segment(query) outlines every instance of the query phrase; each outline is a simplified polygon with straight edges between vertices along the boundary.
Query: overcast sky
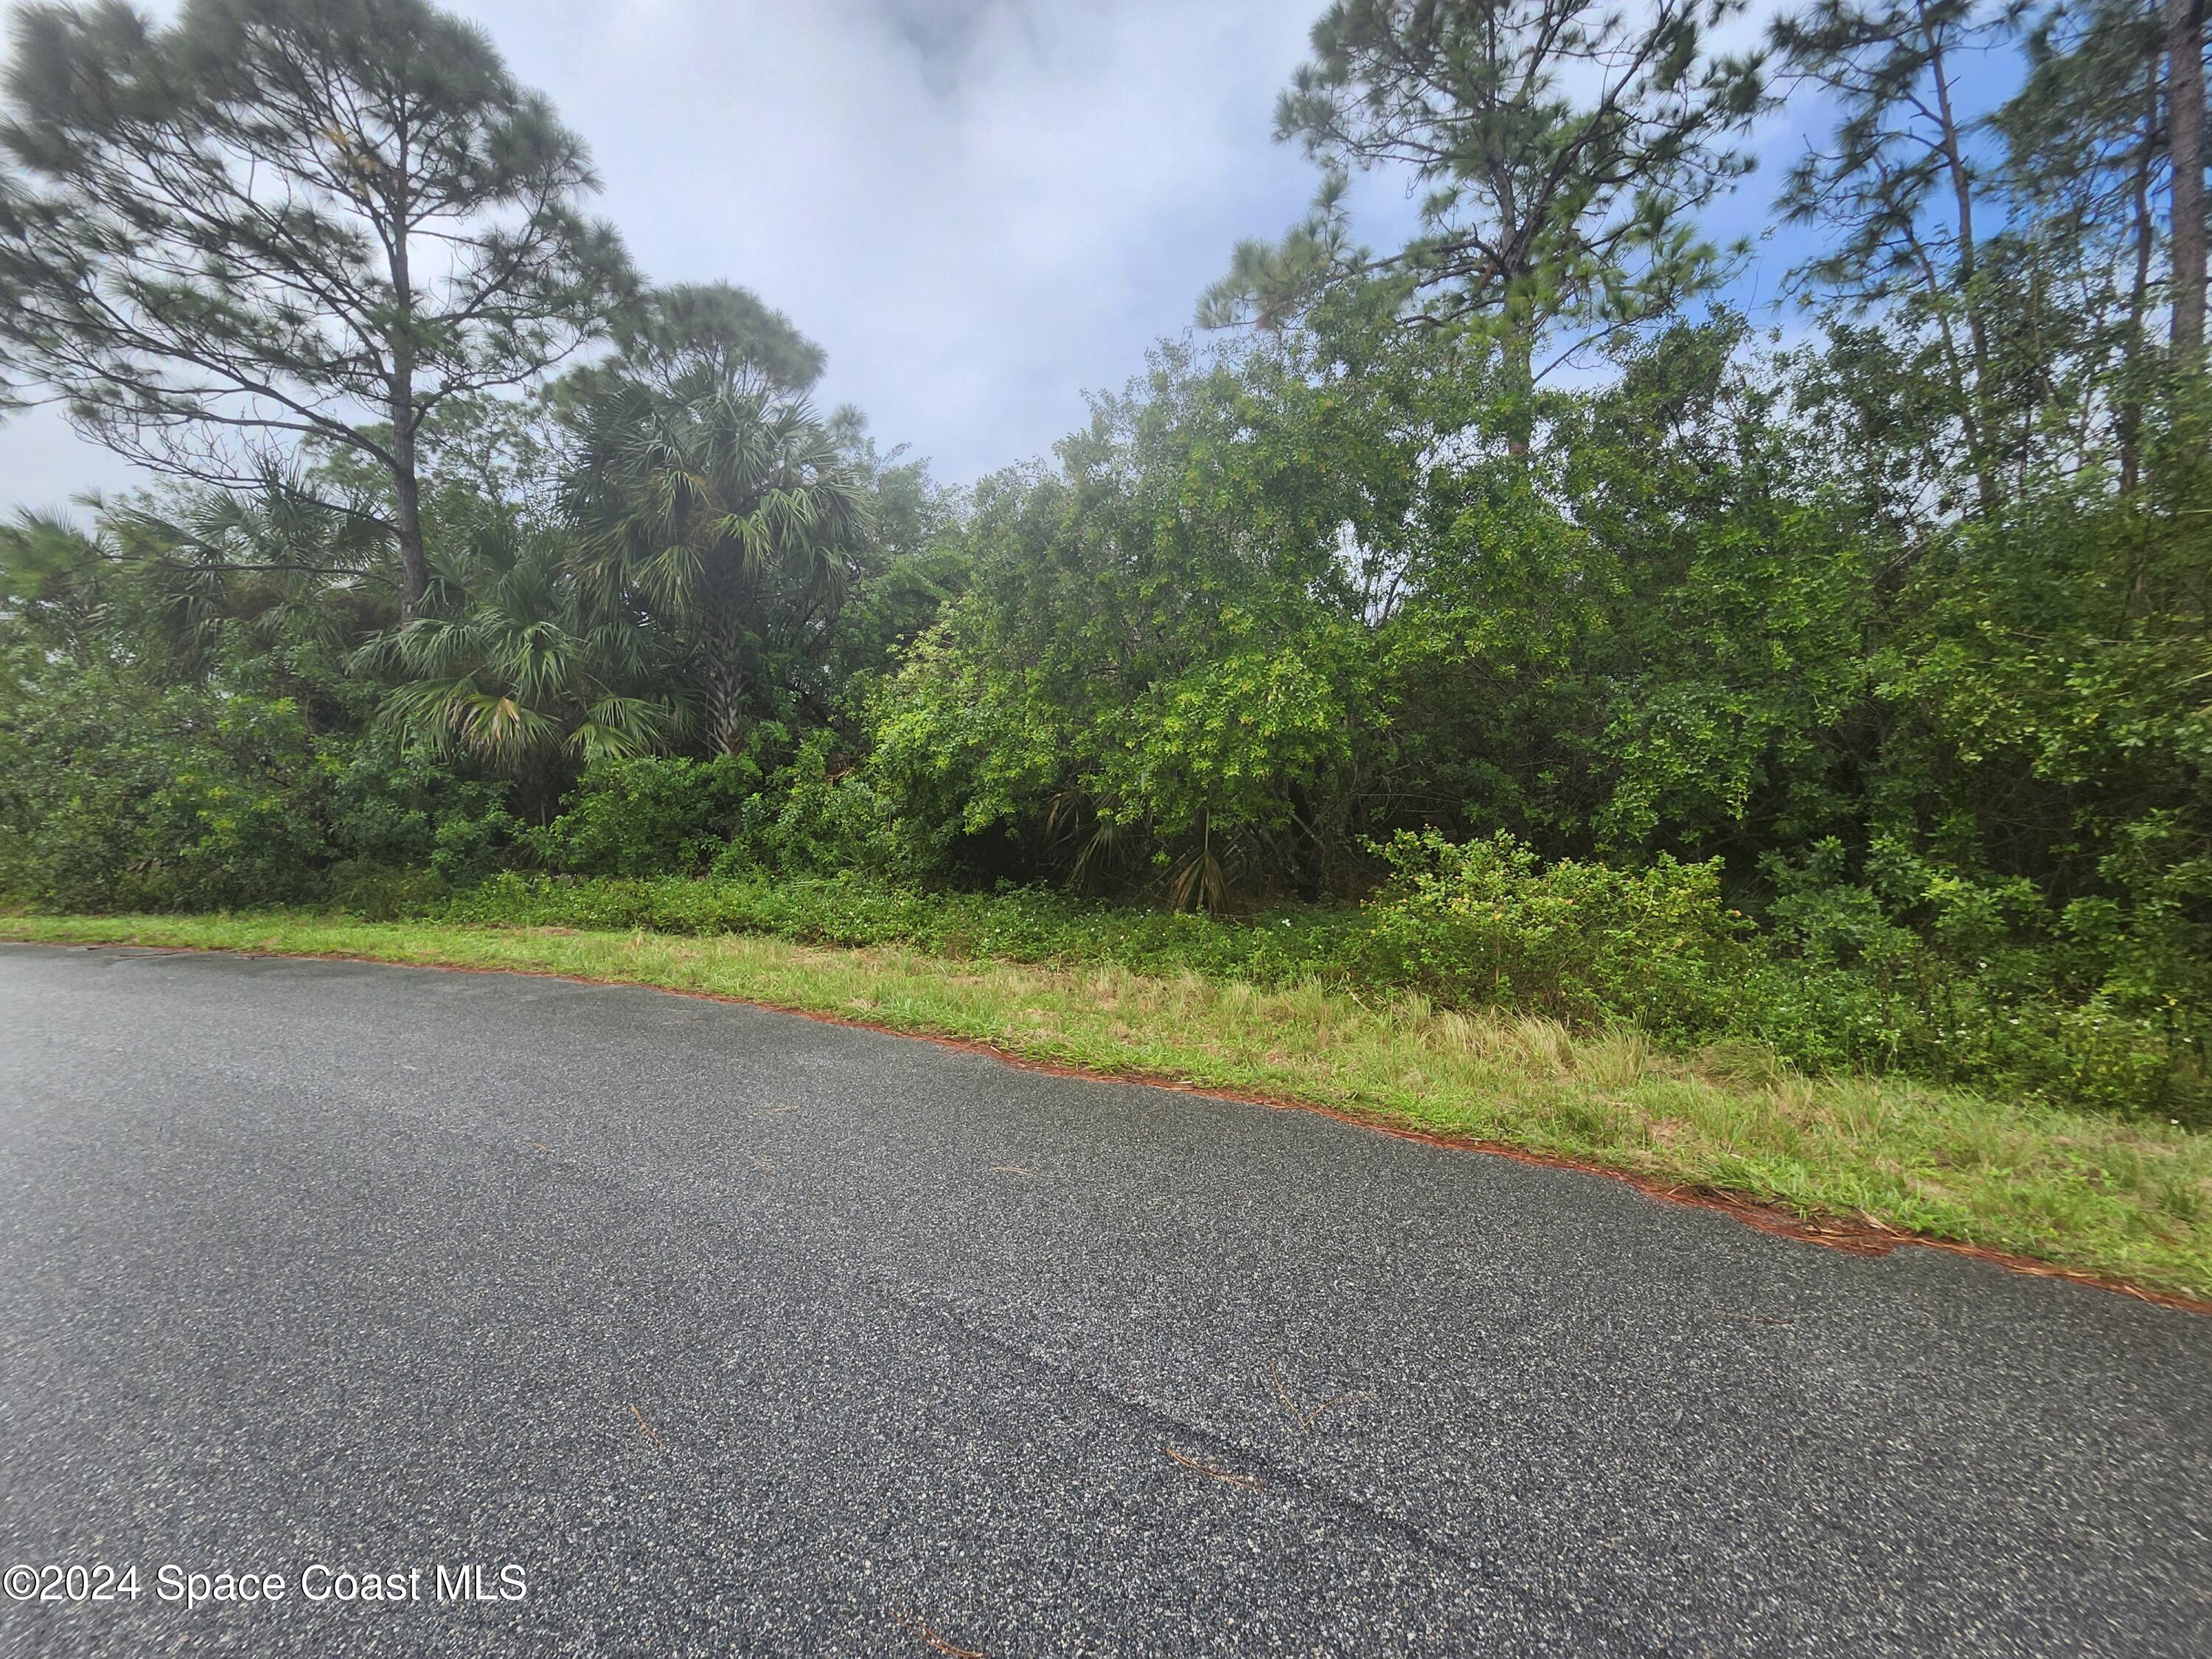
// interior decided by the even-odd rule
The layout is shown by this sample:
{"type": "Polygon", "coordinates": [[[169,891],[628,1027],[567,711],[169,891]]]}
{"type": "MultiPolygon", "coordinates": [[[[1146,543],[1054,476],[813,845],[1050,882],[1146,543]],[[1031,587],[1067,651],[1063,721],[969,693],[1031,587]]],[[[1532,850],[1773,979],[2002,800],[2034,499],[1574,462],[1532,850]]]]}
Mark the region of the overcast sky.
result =
{"type": "MultiPolygon", "coordinates": [[[[453,8],[483,22],[521,80],[544,91],[590,144],[606,186],[599,209],[621,228],[641,270],[655,282],[731,280],[751,288],[828,349],[823,402],[858,404],[884,444],[909,442],[956,483],[1042,452],[1084,417],[1084,391],[1121,385],[1157,338],[1182,332],[1239,237],[1278,234],[1304,210],[1315,178],[1299,154],[1270,142],[1272,102],[1299,61],[1320,0],[467,0],[453,8]]],[[[76,440],[56,415],[40,410],[0,423],[0,506],[58,504],[77,490],[133,483],[124,464],[76,440]]],[[[1410,220],[1400,191],[1370,187],[1363,196],[1363,238],[1387,246],[1410,220]]],[[[1768,167],[1726,215],[1732,234],[1761,228],[1778,167],[1768,167]]],[[[1794,152],[1806,123],[1789,111],[1760,135],[1778,162],[1794,152]]],[[[1745,296],[1768,297],[1783,259],[1770,247],[1745,296]]]]}

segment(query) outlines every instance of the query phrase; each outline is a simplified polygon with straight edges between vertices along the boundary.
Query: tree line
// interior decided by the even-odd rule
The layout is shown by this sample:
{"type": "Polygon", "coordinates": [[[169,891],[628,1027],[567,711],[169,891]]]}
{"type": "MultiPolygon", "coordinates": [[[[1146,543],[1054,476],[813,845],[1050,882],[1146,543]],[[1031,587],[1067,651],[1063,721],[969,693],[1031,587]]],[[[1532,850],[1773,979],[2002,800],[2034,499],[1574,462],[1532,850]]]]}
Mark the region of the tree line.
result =
{"type": "MultiPolygon", "coordinates": [[[[15,398],[49,400],[161,482],[89,516],[25,515],[0,538],[0,889],[55,906],[430,902],[507,868],[567,877],[858,872],[911,887],[1042,886],[1230,916],[1460,875],[1462,914],[1561,869],[1710,868],[1717,928],[1752,927],[1776,959],[1861,977],[1938,1033],[2027,1021],[2082,1068],[2122,1030],[2136,1104],[2198,1091],[2212,1010],[2212,561],[2205,373],[2204,18],[2191,0],[1814,0],[1754,34],[1736,0],[1337,0],[1275,116],[1316,172],[1312,209],[1278,236],[1237,245],[1195,320],[1051,453],[956,490],[814,397],[823,353],[742,287],[653,287],[597,219],[587,151],[476,30],[416,0],[190,0],[167,26],[109,3],[18,8],[0,144],[0,364],[15,398]],[[1718,236],[1717,209],[1753,191],[1787,230],[1786,327],[1731,302],[1759,249],[1718,236]],[[1373,171],[1414,181],[1420,222],[1402,246],[1360,242],[1351,183],[1373,171]],[[1782,105],[1819,118],[1778,178],[1753,169],[1753,136],[1782,105]]],[[[1870,1064],[1902,1041],[1893,1010],[1838,1052],[1870,1064]]]]}

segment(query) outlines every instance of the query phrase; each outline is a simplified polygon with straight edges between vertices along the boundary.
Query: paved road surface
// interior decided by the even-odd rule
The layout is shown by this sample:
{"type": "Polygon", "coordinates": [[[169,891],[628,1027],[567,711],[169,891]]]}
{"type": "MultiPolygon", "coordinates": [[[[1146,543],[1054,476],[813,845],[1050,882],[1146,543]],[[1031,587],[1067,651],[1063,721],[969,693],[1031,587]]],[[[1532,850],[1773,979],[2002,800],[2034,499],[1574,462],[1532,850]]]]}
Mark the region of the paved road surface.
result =
{"type": "Polygon", "coordinates": [[[1407,1144],[1314,1115],[1024,1072],[946,1048],[642,990],[364,965],[0,946],[0,1563],[137,1565],[139,1598],[75,1607],[0,1605],[0,1655],[931,1653],[1250,1654],[2212,1654],[2212,1321],[1924,1251],[1869,1261],[1770,1237],[1598,1179],[1407,1144]],[[162,1565],[283,1573],[284,1601],[187,1608],[161,1599],[162,1565]],[[343,1604],[343,1571],[398,1576],[420,1599],[343,1604]]]}

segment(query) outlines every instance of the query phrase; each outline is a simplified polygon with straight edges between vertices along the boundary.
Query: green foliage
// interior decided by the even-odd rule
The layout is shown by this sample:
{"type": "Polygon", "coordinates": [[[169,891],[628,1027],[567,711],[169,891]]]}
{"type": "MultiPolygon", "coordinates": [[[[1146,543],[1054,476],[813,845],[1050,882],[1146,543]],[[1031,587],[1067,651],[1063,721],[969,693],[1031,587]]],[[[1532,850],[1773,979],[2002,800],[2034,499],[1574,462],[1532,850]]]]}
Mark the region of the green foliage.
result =
{"type": "Polygon", "coordinates": [[[809,733],[781,764],[767,765],[763,757],[787,746],[787,732],[773,724],[753,728],[745,753],[700,761],[681,757],[604,760],[586,769],[557,818],[526,837],[530,854],[546,869],[564,875],[618,876],[819,874],[849,869],[882,870],[894,857],[882,811],[874,793],[846,769],[833,770],[834,734],[825,730],[809,733]]]}
{"type": "Polygon", "coordinates": [[[2104,898],[2078,900],[2059,910],[2027,879],[1978,878],[1922,856],[1898,840],[1877,842],[1862,880],[1850,878],[1844,847],[1833,839],[1817,843],[1801,866],[1769,863],[1776,893],[1767,915],[1774,963],[1752,988],[1748,1030],[1802,1065],[1819,1068],[1853,1065],[1977,1082],[2096,1109],[2202,1119],[2212,1113],[2212,1080],[2205,1076],[2204,1042],[2212,1024],[2198,934],[2184,943],[2158,939],[2178,921],[2171,889],[2138,907],[2104,898]]]}
{"type": "Polygon", "coordinates": [[[1626,1019],[1673,1039],[1699,1039],[1727,1028],[1733,1000],[1759,958],[1747,940],[1753,925],[1722,897],[1718,862],[1685,866],[1665,855],[1640,871],[1562,860],[1540,870],[1534,851],[1507,836],[1455,845],[1433,832],[1401,833],[1383,851],[1395,874],[1372,903],[1360,965],[1380,981],[1419,989],[1443,1006],[1530,1007],[1586,1025],[1626,1019]]]}
{"type": "Polygon", "coordinates": [[[746,804],[739,832],[714,863],[717,874],[763,870],[815,876],[844,871],[881,872],[896,866],[900,859],[881,798],[848,766],[836,765],[836,735],[822,729],[806,735],[788,763],[775,770],[746,804]]]}
{"type": "Polygon", "coordinates": [[[1326,454],[1390,451],[1294,358],[1270,350],[1218,367],[1164,349],[1147,382],[1125,398],[1098,399],[1090,429],[1062,444],[1058,473],[1018,470],[983,485],[964,537],[970,586],[875,701],[869,777],[918,846],[992,872],[1053,873],[1091,881],[1153,878],[1181,898],[1218,908],[1253,866],[1296,872],[1314,889],[1345,849],[1340,827],[1325,817],[1371,727],[1371,678],[1358,590],[1337,556],[1346,515],[1363,509],[1359,483],[1317,463],[1326,454]]]}
{"type": "Polygon", "coordinates": [[[0,720],[0,893],[46,908],[84,910],[212,908],[319,899],[387,915],[437,896],[448,882],[481,878],[509,827],[496,786],[469,781],[374,732],[356,738],[314,734],[293,697],[187,684],[150,689],[125,671],[27,662],[18,654],[0,720]],[[395,874],[412,870],[423,878],[394,882],[395,874]]]}
{"type": "Polygon", "coordinates": [[[359,653],[362,666],[387,672],[396,682],[382,701],[385,719],[436,750],[465,757],[517,781],[532,806],[550,807],[574,762],[626,758],[663,747],[689,722],[688,707],[656,687],[652,659],[655,642],[619,611],[593,608],[574,570],[568,544],[556,535],[502,520],[480,529],[459,558],[441,564],[437,610],[374,641],[359,653]]]}
{"type": "Polygon", "coordinates": [[[622,876],[701,873],[725,850],[738,824],[742,807],[761,782],[760,768],[748,758],[720,755],[703,763],[685,757],[606,758],[595,763],[584,772],[558,817],[527,836],[529,849],[547,868],[564,873],[622,876]]]}
{"type": "Polygon", "coordinates": [[[195,689],[172,690],[134,708],[118,732],[113,715],[125,689],[96,677],[74,687],[9,731],[3,832],[0,832],[0,885],[41,904],[77,909],[220,908],[247,900],[304,896],[305,878],[322,839],[312,816],[301,811],[293,787],[314,760],[295,708],[286,700],[216,699],[195,689]]]}

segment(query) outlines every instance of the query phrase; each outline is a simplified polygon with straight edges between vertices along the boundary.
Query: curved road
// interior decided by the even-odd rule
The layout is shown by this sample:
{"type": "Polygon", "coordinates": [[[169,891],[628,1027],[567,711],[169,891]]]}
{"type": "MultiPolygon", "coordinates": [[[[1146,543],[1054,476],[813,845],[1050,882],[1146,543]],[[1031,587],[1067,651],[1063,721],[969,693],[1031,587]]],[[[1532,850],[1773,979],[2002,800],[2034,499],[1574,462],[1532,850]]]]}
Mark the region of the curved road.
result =
{"type": "Polygon", "coordinates": [[[1318,1116],[1011,1069],[973,1053],[659,993],[517,977],[157,952],[0,946],[0,1564],[138,1569],[136,1598],[0,1605],[0,1654],[1452,1653],[2207,1654],[2212,1644],[2212,1320],[1923,1250],[1863,1260],[1768,1237],[1595,1178],[1409,1144],[1318,1116]],[[282,1601],[223,1599],[221,1573],[281,1576],[282,1601]]]}

